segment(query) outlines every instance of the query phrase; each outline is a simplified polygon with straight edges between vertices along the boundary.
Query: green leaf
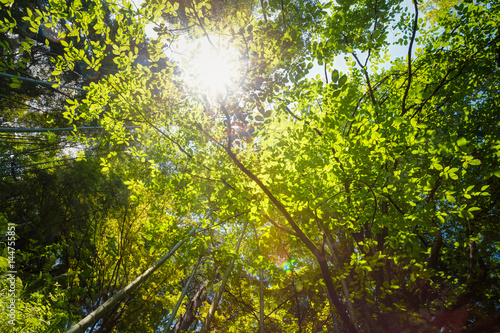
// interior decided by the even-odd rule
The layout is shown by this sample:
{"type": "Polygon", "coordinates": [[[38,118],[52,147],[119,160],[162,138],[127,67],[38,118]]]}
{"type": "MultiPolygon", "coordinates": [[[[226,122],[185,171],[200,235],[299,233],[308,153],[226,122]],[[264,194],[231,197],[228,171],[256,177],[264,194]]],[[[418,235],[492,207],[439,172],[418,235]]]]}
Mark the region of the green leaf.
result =
{"type": "Polygon", "coordinates": [[[439,163],[435,163],[430,166],[434,168],[437,170],[441,170],[443,169],[442,165],[439,164],[439,163]]]}
{"type": "Polygon", "coordinates": [[[338,82],[338,84],[339,88],[343,86],[347,81],[347,77],[345,74],[341,76],[338,82]]]}
{"type": "Polygon", "coordinates": [[[20,88],[21,86],[21,82],[19,81],[17,82],[13,82],[9,84],[10,87],[14,89],[20,88]]]}
{"type": "Polygon", "coordinates": [[[339,79],[339,71],[336,69],[332,71],[331,77],[332,83],[334,83],[338,81],[339,79]]]}
{"type": "Polygon", "coordinates": [[[398,128],[400,127],[398,126],[406,120],[402,117],[396,117],[393,123],[393,126],[397,128],[398,128]]]}
{"type": "Polygon", "coordinates": [[[467,144],[467,140],[465,138],[461,138],[457,141],[457,145],[460,147],[462,147],[466,145],[467,144]]]}

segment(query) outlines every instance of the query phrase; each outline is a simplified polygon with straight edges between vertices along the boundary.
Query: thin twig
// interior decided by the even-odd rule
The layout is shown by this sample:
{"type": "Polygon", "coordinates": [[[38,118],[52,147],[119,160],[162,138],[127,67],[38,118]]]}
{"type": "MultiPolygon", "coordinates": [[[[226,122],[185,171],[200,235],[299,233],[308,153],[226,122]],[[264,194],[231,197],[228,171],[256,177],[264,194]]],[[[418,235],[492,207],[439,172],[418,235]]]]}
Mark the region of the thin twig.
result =
{"type": "Polygon", "coordinates": [[[415,38],[418,25],[418,7],[417,0],[413,0],[415,11],[415,16],[412,34],[408,50],[408,81],[403,98],[402,103],[402,111],[401,116],[403,116],[406,112],[406,99],[408,95],[412,80],[411,58],[412,54],[412,48],[415,38]]]}

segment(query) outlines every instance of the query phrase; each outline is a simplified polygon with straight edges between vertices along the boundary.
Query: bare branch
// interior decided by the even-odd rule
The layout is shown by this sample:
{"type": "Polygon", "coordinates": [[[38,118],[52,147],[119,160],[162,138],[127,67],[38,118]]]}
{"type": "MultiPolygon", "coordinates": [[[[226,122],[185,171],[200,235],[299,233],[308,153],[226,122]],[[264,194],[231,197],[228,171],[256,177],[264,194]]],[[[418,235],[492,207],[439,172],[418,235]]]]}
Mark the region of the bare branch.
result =
{"type": "Polygon", "coordinates": [[[411,66],[412,58],[412,49],[415,38],[418,25],[418,7],[417,0],[413,0],[413,2],[415,10],[415,15],[412,34],[408,50],[408,54],[407,58],[408,64],[408,80],[402,102],[402,111],[401,116],[403,116],[406,112],[406,105],[405,105],[409,90],[411,85],[412,79],[412,70],[411,66]]]}

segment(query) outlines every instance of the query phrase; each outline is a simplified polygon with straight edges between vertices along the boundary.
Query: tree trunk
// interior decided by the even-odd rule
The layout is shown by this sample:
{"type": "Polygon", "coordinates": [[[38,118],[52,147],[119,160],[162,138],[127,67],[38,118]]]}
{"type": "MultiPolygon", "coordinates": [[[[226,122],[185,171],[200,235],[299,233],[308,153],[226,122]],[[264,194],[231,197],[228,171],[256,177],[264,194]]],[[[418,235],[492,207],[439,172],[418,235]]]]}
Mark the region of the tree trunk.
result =
{"type": "Polygon", "coordinates": [[[202,257],[200,256],[196,265],[186,284],[183,289],[179,298],[174,308],[166,325],[166,333],[170,332],[170,327],[172,324],[178,310],[185,296],[194,276],[196,272],[201,261],[202,257]]]}
{"type": "MultiPolygon", "coordinates": [[[[341,280],[340,280],[345,299],[346,299],[346,305],[349,312],[349,314],[353,323],[357,322],[356,318],[353,305],[350,296],[346,281],[343,277],[341,280]]],[[[326,240],[327,244],[330,249],[333,262],[335,269],[340,269],[340,265],[339,263],[336,255],[334,246],[330,236],[329,234],[326,238],[326,240]]]]}
{"type": "Polygon", "coordinates": [[[259,292],[260,307],[259,312],[259,323],[260,333],[264,333],[264,293],[263,288],[264,290],[263,274],[263,270],[261,267],[259,270],[260,287],[259,292]]]}
{"type": "Polygon", "coordinates": [[[199,307],[201,307],[206,298],[205,290],[207,286],[206,284],[202,284],[196,293],[187,307],[186,311],[178,320],[175,325],[172,329],[171,333],[179,333],[184,330],[188,330],[191,325],[196,319],[196,312],[199,307]]]}
{"type": "MultiPolygon", "coordinates": [[[[214,315],[219,303],[225,288],[227,282],[229,278],[235,263],[235,258],[233,257],[230,261],[223,278],[221,284],[213,301],[201,329],[200,333],[207,333],[214,315]]],[[[239,248],[246,230],[248,223],[248,219],[245,223],[242,231],[236,245],[235,252],[238,253],[239,248]]]]}
{"type": "MultiPolygon", "coordinates": [[[[181,246],[187,241],[183,239],[174,246],[170,252],[169,252],[132,282],[109,299],[103,304],[72,327],[65,333],[82,333],[86,331],[86,329],[98,322],[101,318],[140,285],[153,273],[169,259],[177,250],[181,246]]],[[[185,238],[186,238],[192,235],[197,227],[193,227],[185,238]]]]}
{"type": "Polygon", "coordinates": [[[226,152],[238,168],[259,186],[270,200],[283,215],[295,233],[295,236],[299,238],[304,245],[310,250],[315,257],[320,267],[323,279],[327,288],[330,302],[334,306],[345,325],[348,332],[353,333],[357,333],[357,330],[349,317],[347,307],[340,300],[337,294],[330,274],[325,255],[321,251],[309,238],[298,225],[285,207],[271,192],[267,186],[263,184],[261,180],[241,163],[229,147],[225,147],[226,152]]]}

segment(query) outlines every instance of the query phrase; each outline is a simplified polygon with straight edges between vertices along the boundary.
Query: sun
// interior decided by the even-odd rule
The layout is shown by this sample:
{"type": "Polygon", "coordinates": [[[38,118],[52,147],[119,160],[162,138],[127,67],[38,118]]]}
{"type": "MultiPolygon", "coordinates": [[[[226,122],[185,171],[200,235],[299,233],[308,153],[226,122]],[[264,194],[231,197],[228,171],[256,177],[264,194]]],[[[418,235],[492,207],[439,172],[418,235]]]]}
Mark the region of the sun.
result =
{"type": "Polygon", "coordinates": [[[190,55],[184,62],[186,77],[190,86],[194,87],[204,93],[211,95],[220,95],[226,93],[237,85],[238,61],[237,52],[221,39],[206,37],[196,41],[195,46],[189,51],[190,55]]]}

